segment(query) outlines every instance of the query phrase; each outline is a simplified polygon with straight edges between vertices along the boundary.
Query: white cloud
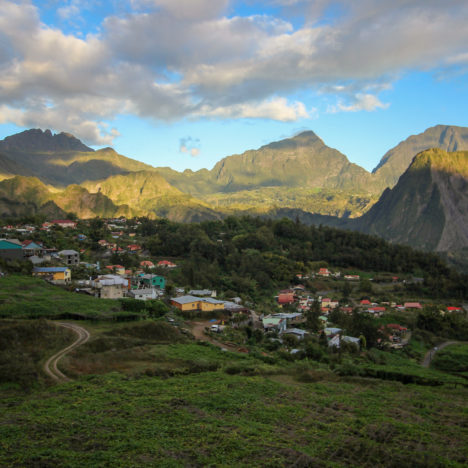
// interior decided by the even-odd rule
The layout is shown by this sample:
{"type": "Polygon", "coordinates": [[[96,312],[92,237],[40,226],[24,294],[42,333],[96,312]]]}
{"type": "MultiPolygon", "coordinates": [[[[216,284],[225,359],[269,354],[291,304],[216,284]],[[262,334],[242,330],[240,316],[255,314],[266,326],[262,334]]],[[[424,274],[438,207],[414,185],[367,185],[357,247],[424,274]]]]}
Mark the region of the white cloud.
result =
{"type": "MultiPolygon", "coordinates": [[[[389,3],[378,0],[300,0],[275,0],[284,10],[303,15],[304,25],[298,28],[284,18],[265,15],[244,17],[232,15],[234,0],[130,0],[134,10],[127,14],[103,19],[99,34],[79,37],[41,23],[38,9],[28,1],[0,0],[0,98],[1,120],[18,124],[44,127],[46,122],[55,129],[74,132],[89,143],[110,142],[114,134],[101,125],[119,114],[133,114],[154,120],[170,120],[184,118],[255,118],[292,121],[310,117],[312,110],[288,96],[311,91],[333,97],[337,103],[330,111],[371,111],[389,106],[380,100],[379,93],[407,69],[428,70],[466,64],[468,4],[465,0],[395,0],[389,3]],[[332,5],[337,13],[329,16],[332,5]]],[[[64,18],[74,18],[91,4],[86,0],[67,0],[57,12],[64,18]]]]}
{"type": "Polygon", "coordinates": [[[284,98],[275,98],[270,100],[254,103],[233,104],[229,106],[211,107],[207,105],[201,107],[195,115],[201,116],[233,119],[244,118],[256,118],[269,119],[286,122],[309,117],[309,115],[304,104],[297,101],[291,104],[284,98]]]}
{"type": "Polygon", "coordinates": [[[369,111],[374,111],[378,109],[385,109],[389,107],[389,103],[382,103],[375,95],[369,94],[361,94],[359,93],[349,100],[352,101],[348,104],[345,104],[340,100],[337,105],[329,107],[328,111],[329,113],[346,112],[369,111]]]}

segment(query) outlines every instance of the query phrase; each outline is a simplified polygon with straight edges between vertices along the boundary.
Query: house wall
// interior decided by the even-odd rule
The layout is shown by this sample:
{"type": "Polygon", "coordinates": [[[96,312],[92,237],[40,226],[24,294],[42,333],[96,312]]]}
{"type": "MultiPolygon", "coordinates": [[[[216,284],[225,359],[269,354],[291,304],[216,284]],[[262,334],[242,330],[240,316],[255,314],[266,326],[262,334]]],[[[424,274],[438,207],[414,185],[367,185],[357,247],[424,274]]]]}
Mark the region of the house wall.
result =
{"type": "Polygon", "coordinates": [[[177,308],[182,311],[190,311],[197,310],[201,307],[199,307],[200,302],[196,302],[184,304],[181,304],[174,301],[171,301],[171,305],[175,306],[177,308]]]}
{"type": "Polygon", "coordinates": [[[122,285],[110,285],[106,286],[103,286],[100,290],[100,296],[101,298],[114,299],[123,298],[123,290],[121,286],[122,285]]]}
{"type": "Polygon", "coordinates": [[[200,310],[203,311],[211,311],[224,309],[224,304],[214,304],[206,302],[200,301],[199,306],[200,310]]]}

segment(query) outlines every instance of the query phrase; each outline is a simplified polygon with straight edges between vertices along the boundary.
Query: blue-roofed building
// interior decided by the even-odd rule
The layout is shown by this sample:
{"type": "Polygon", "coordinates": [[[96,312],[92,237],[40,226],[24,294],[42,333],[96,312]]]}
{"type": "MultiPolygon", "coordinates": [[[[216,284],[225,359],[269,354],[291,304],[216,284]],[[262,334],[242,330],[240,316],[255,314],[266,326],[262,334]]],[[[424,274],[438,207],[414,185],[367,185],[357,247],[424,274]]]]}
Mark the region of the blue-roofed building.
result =
{"type": "Polygon", "coordinates": [[[0,239],[0,257],[9,260],[21,260],[24,258],[24,254],[21,242],[16,239],[0,239]]]}
{"type": "Polygon", "coordinates": [[[65,284],[71,282],[71,270],[66,267],[34,267],[33,272],[33,276],[40,277],[49,281],[55,284],[65,284]]]}

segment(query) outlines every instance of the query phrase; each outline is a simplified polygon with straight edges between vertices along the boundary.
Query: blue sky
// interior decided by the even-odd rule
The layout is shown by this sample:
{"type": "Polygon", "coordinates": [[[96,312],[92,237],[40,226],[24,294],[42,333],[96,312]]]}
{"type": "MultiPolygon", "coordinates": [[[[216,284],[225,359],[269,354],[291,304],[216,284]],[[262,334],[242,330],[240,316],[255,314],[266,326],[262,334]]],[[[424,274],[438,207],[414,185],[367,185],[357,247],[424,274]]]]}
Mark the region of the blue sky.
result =
{"type": "Polygon", "coordinates": [[[371,170],[387,150],[409,136],[437,124],[468,126],[468,27],[468,2],[459,0],[395,0],[387,3],[380,0],[245,0],[0,0],[0,138],[30,127],[70,132],[95,148],[111,146],[124,155],[158,166],[169,166],[179,170],[209,168],[224,156],[243,152],[308,129],[316,132],[327,144],[340,150],[353,162],[371,170]]]}

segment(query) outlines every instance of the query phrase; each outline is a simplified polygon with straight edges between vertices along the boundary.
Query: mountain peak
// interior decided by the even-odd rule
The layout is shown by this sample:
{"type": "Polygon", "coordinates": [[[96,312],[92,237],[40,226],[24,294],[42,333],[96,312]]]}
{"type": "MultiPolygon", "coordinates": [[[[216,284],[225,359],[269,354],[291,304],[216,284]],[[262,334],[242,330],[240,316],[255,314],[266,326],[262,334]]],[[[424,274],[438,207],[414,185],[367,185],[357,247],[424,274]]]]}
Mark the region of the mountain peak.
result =
{"type": "Polygon", "coordinates": [[[324,146],[326,145],[324,143],[313,131],[309,130],[308,131],[304,131],[292,137],[277,141],[266,145],[259,149],[269,148],[267,149],[280,149],[297,148],[306,146],[310,146],[314,144],[324,146]]]}
{"type": "Polygon", "coordinates": [[[63,132],[58,134],[53,134],[48,128],[44,131],[41,129],[30,129],[8,137],[0,141],[0,149],[7,151],[19,151],[38,152],[61,151],[69,151],[92,152],[95,150],[85,145],[78,139],[71,134],[63,132]]]}

